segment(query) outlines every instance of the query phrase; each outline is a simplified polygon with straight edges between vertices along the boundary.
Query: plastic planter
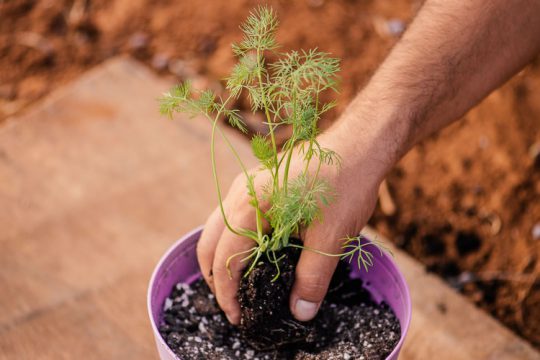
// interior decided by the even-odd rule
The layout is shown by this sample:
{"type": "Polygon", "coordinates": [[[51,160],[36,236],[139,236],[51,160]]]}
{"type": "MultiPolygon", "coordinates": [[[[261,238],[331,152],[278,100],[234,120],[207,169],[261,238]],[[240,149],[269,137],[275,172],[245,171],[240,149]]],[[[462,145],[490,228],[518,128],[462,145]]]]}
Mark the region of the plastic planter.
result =
{"type": "MultiPolygon", "coordinates": [[[[179,282],[191,283],[200,277],[195,248],[203,228],[199,227],[178,240],[163,256],[156,267],[150,281],[147,297],[147,305],[152,328],[161,360],[180,360],[165,343],[157,328],[161,322],[164,302],[171,292],[173,287],[179,282]]],[[[378,251],[374,257],[374,266],[367,272],[354,268],[350,277],[361,278],[365,286],[371,293],[375,301],[385,301],[394,311],[400,323],[402,332],[399,342],[386,360],[397,360],[408,330],[411,317],[411,302],[408,288],[403,276],[391,258],[385,254],[380,257],[378,251]]]]}

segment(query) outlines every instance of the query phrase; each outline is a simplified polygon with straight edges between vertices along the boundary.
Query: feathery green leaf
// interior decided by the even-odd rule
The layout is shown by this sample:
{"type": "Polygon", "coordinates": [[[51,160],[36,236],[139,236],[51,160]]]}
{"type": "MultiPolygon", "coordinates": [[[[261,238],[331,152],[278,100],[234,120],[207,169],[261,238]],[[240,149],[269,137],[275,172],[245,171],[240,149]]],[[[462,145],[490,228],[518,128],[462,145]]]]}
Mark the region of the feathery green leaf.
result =
{"type": "Polygon", "coordinates": [[[274,153],[271,145],[267,139],[263,135],[257,134],[252,137],[251,142],[251,147],[254,155],[264,167],[268,169],[272,169],[274,165],[273,161],[274,157],[274,153]]]}
{"type": "Polygon", "coordinates": [[[172,118],[173,113],[179,109],[188,99],[190,95],[191,91],[191,87],[189,82],[184,82],[174,86],[159,99],[159,105],[160,113],[169,117],[172,118]]]}
{"type": "Polygon", "coordinates": [[[259,8],[252,12],[244,23],[240,27],[244,35],[243,40],[239,43],[233,45],[233,52],[238,56],[244,56],[249,50],[258,51],[273,50],[277,48],[277,45],[275,35],[277,29],[278,23],[275,13],[271,8],[264,6],[260,6],[259,8]]]}
{"type": "MultiPolygon", "coordinates": [[[[280,256],[276,252],[289,245],[289,238],[322,217],[321,209],[333,200],[334,194],[326,182],[309,172],[311,161],[317,161],[316,166],[340,165],[339,155],[330,149],[322,148],[316,139],[319,132],[318,123],[322,115],[335,106],[335,102],[322,103],[321,96],[325,90],[336,90],[338,80],[339,60],[318,49],[295,51],[283,54],[277,52],[276,34],[278,23],[275,12],[270,7],[262,6],[251,12],[241,27],[244,36],[239,43],[233,45],[233,51],[237,58],[237,62],[226,81],[227,98],[210,91],[193,91],[187,82],[174,87],[160,98],[160,112],[170,117],[176,112],[186,113],[192,116],[201,115],[212,122],[212,168],[224,221],[229,230],[239,235],[253,239],[257,244],[249,250],[232,256],[227,260],[227,267],[235,256],[242,256],[241,261],[249,261],[248,274],[262,259],[276,265],[276,279],[280,273],[280,256]],[[244,170],[249,202],[255,209],[257,229],[236,229],[231,226],[223,209],[220,186],[215,162],[214,137],[219,118],[225,118],[229,124],[243,132],[248,132],[238,109],[230,108],[241,95],[245,95],[249,101],[253,112],[260,111],[264,114],[269,136],[254,135],[250,141],[253,153],[263,168],[269,171],[271,178],[260,190],[255,188],[254,174],[248,172],[224,133],[221,133],[244,170]],[[275,130],[286,123],[292,127],[292,133],[279,155],[275,130]],[[303,159],[304,170],[288,178],[294,151],[303,159]],[[266,235],[262,227],[264,220],[270,224],[272,232],[266,235]],[[272,63],[266,63],[269,52],[279,58],[272,63]],[[269,210],[262,209],[259,201],[269,202],[269,210]]],[[[344,256],[358,253],[363,255],[359,265],[365,267],[372,263],[371,253],[364,253],[362,248],[350,241],[346,243],[344,256]]]]}
{"type": "Polygon", "coordinates": [[[236,109],[228,110],[230,109],[223,109],[222,112],[224,116],[228,119],[229,124],[233,127],[238,129],[245,134],[248,132],[247,128],[245,124],[240,115],[240,111],[236,109]]]}

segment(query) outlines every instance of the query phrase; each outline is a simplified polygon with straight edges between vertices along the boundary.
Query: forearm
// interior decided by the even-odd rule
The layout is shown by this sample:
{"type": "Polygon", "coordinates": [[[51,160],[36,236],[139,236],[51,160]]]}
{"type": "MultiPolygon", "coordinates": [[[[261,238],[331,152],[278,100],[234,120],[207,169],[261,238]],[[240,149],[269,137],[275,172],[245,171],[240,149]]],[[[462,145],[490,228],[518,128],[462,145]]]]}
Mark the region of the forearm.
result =
{"type": "MultiPolygon", "coordinates": [[[[418,14],[403,37],[380,67],[364,90],[356,97],[335,127],[333,135],[337,144],[353,143],[343,150],[348,158],[353,154],[365,154],[375,161],[374,167],[380,166],[386,169],[391,166],[416,143],[435,131],[464,115],[467,111],[532,60],[540,50],[540,0],[491,0],[428,0],[418,14]],[[355,134],[361,141],[351,141],[350,136],[355,134]]],[[[359,162],[366,162],[360,155],[359,162]]]]}

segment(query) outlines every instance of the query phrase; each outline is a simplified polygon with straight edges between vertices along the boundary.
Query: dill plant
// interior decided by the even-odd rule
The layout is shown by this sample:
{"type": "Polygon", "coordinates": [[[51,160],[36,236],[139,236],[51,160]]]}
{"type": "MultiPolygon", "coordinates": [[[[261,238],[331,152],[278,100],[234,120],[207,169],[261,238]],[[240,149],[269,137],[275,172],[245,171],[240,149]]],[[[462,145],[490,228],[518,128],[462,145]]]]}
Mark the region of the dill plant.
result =
{"type": "Polygon", "coordinates": [[[250,262],[245,275],[249,274],[263,256],[276,267],[275,280],[280,274],[280,251],[288,246],[310,250],[328,256],[338,256],[352,261],[357,253],[357,265],[367,270],[373,263],[373,256],[365,247],[373,244],[382,252],[382,244],[357,237],[347,237],[344,241],[342,254],[329,254],[290,242],[291,237],[299,233],[300,228],[308,226],[316,220],[321,220],[321,205],[325,207],[332,199],[332,190],[326,182],[318,176],[322,165],[340,166],[340,156],[332,150],[322,147],[317,140],[319,129],[317,125],[322,115],[335,106],[335,102],[322,103],[320,95],[327,90],[336,91],[340,61],[319,50],[279,52],[275,36],[278,25],[275,13],[270,7],[260,7],[253,11],[241,27],[243,39],[232,47],[237,62],[226,81],[227,96],[223,97],[209,90],[194,92],[187,81],[175,86],[160,99],[160,112],[170,117],[176,112],[207,118],[212,124],[210,149],[213,175],[220,209],[225,224],[229,231],[254,240],[254,246],[248,250],[231,256],[227,261],[227,270],[233,257],[241,256],[243,262],[250,262]],[[256,230],[237,228],[231,225],[223,208],[223,198],[215,158],[215,143],[216,133],[223,137],[245,175],[250,204],[255,210],[256,230]],[[230,108],[230,104],[243,93],[247,95],[253,112],[262,111],[268,129],[268,135],[254,135],[251,139],[251,147],[263,170],[270,174],[271,181],[258,193],[254,183],[255,174],[249,172],[225,134],[218,125],[220,118],[226,118],[230,125],[247,134],[247,130],[238,110],[230,108]],[[293,133],[280,150],[277,145],[275,135],[277,127],[290,125],[293,133]],[[301,173],[292,179],[289,173],[292,158],[295,151],[301,156],[304,165],[301,173]],[[265,56],[271,52],[279,59],[269,64],[265,56]],[[270,208],[263,212],[260,200],[269,202],[270,208]],[[266,233],[263,229],[264,220],[271,226],[271,233],[266,233]],[[309,173],[311,162],[317,163],[314,174],[309,173]]]}

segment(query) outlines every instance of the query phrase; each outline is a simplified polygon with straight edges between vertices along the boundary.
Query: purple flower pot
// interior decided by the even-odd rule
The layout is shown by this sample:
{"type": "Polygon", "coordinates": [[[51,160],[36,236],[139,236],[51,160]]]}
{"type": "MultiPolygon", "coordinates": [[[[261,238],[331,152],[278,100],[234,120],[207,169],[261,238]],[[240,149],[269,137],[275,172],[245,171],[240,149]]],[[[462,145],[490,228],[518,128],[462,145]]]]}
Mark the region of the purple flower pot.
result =
{"type": "MultiPolygon", "coordinates": [[[[162,320],[164,302],[171,292],[174,286],[179,282],[191,283],[200,277],[199,267],[196,257],[195,247],[203,228],[199,227],[178,240],[163,256],[156,267],[150,281],[147,297],[147,305],[150,319],[159,354],[161,360],[180,360],[167,345],[159,333],[158,328],[162,320]]],[[[409,291],[404,278],[391,258],[385,253],[381,257],[377,251],[374,255],[374,265],[369,272],[361,271],[355,267],[351,273],[351,277],[362,279],[366,288],[377,302],[384,301],[392,308],[400,323],[401,329],[400,341],[386,360],[397,360],[409,327],[411,316],[411,303],[409,291]]]]}

